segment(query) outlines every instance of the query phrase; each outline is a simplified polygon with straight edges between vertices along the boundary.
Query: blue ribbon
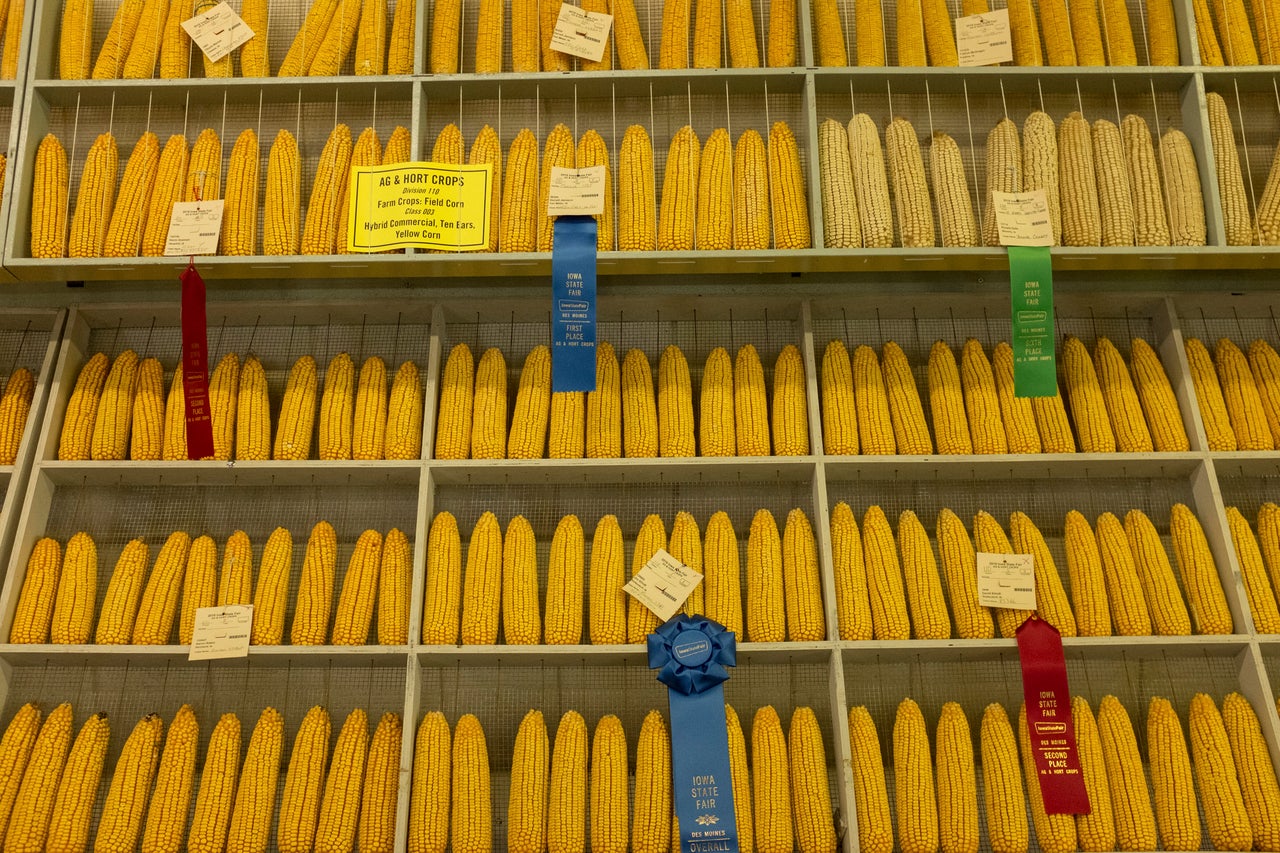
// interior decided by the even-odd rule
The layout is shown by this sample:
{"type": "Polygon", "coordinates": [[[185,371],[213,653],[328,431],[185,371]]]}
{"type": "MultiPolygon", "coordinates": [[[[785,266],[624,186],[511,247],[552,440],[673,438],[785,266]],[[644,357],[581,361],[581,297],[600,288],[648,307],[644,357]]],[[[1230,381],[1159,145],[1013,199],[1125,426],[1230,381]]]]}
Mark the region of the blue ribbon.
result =
{"type": "Polygon", "coordinates": [[[710,619],[679,614],[648,636],[648,666],[658,670],[657,680],[668,686],[672,743],[673,787],[682,853],[735,853],[739,850],[722,685],[730,677],[727,668],[736,665],[735,634],[710,619]]]}
{"type": "Polygon", "coordinates": [[[552,390],[558,392],[595,390],[596,299],[596,270],[597,224],[592,216],[559,216],[554,223],[552,262],[553,293],[552,328],[552,390]]]}

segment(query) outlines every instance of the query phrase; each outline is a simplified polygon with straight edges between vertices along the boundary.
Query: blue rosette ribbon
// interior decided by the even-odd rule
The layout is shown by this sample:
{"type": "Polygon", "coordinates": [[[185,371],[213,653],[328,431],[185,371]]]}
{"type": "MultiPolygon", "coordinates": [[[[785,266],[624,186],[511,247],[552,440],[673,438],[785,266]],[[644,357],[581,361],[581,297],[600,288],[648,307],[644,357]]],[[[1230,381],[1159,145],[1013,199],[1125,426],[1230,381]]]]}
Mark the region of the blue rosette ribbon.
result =
{"type": "Polygon", "coordinates": [[[736,643],[734,634],[713,620],[679,614],[648,636],[648,666],[658,671],[657,680],[669,687],[673,782],[682,853],[735,853],[739,851],[725,716],[723,684],[729,677],[728,668],[736,665],[736,643]]]}

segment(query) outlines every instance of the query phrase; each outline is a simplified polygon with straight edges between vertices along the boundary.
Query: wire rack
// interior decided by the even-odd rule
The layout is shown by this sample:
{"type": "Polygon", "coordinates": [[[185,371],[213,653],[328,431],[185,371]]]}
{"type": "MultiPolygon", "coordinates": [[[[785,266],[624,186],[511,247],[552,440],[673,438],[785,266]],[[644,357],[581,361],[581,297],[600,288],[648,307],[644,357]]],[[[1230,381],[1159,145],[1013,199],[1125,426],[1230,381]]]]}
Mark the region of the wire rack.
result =
{"type": "Polygon", "coordinates": [[[1217,340],[1224,337],[1230,339],[1247,352],[1248,344],[1255,339],[1265,340],[1274,347],[1280,344],[1280,320],[1273,309],[1269,306],[1262,310],[1251,310],[1247,307],[1238,307],[1229,303],[1214,305],[1207,303],[1200,303],[1183,309],[1179,318],[1183,338],[1197,337],[1212,351],[1217,340]]]}
{"type": "Polygon", "coordinates": [[[368,528],[383,534],[397,526],[412,542],[416,539],[417,487],[389,482],[383,485],[299,486],[224,485],[220,486],[57,486],[42,533],[63,543],[82,530],[93,536],[98,552],[98,592],[95,613],[100,609],[114,566],[126,543],[135,538],[144,538],[149,548],[149,566],[153,564],[168,535],[180,529],[194,538],[209,534],[218,546],[219,566],[227,538],[237,530],[243,530],[252,542],[254,566],[260,565],[263,549],[272,531],[278,526],[290,531],[293,543],[286,625],[292,624],[305,549],[313,526],[324,519],[334,527],[338,543],[334,596],[335,602],[357,539],[368,528]]]}
{"type": "Polygon", "coordinates": [[[1206,89],[1222,96],[1233,128],[1239,162],[1250,212],[1255,216],[1273,164],[1277,141],[1280,141],[1280,85],[1274,77],[1255,80],[1216,76],[1206,82],[1206,89]]]}
{"type": "Polygon", "coordinates": [[[1280,470],[1270,476],[1241,476],[1232,471],[1231,462],[1222,461],[1215,466],[1218,470],[1218,482],[1224,505],[1237,507],[1252,524],[1262,503],[1280,501],[1280,470]]]}
{"type": "MultiPolygon", "coordinates": [[[[860,678],[845,678],[849,705],[865,705],[876,724],[889,792],[889,804],[896,825],[893,760],[893,726],[898,703],[905,698],[913,698],[921,708],[931,744],[936,744],[935,734],[943,703],[953,701],[960,704],[969,723],[976,768],[976,802],[983,803],[984,790],[979,732],[984,709],[989,703],[1000,702],[1016,728],[1022,698],[1020,666],[1015,652],[1009,651],[996,655],[959,655],[951,662],[868,662],[860,664],[860,678]]],[[[1227,693],[1241,689],[1237,663],[1231,657],[1203,655],[1173,656],[1163,655],[1154,659],[1120,658],[1097,660],[1070,649],[1067,653],[1068,675],[1073,695],[1085,696],[1096,716],[1102,697],[1114,694],[1128,711],[1147,774],[1146,720],[1150,699],[1158,695],[1170,700],[1185,729],[1191,698],[1198,692],[1208,692],[1219,703],[1227,693]]],[[[991,850],[984,820],[979,849],[985,853],[991,850]]],[[[1030,850],[1041,850],[1032,832],[1030,850]]],[[[1268,708],[1255,707],[1260,716],[1266,716],[1268,708]]]]}
{"type": "MultiPolygon", "coordinates": [[[[1147,36],[1146,11],[1143,3],[1130,1],[1126,5],[1135,48],[1137,52],[1137,65],[1147,65],[1149,61],[1149,41],[1147,36]]],[[[837,5],[850,65],[857,65],[857,17],[855,13],[855,0],[838,0],[837,5]]],[[[883,23],[886,64],[898,65],[896,4],[881,1],[883,23]]],[[[950,16],[953,20],[963,15],[960,0],[948,0],[946,5],[950,16]]],[[[990,9],[1007,9],[1007,3],[998,1],[990,3],[990,9]]],[[[1105,15],[1099,15],[1099,25],[1104,28],[1107,24],[1105,15]]],[[[815,29],[813,40],[817,44],[816,15],[814,19],[815,29]]],[[[1190,63],[1190,57],[1184,57],[1184,62],[1190,63]]],[[[1044,28],[1044,22],[1040,21],[1040,26],[1044,28]]]]}
{"type": "MultiPolygon", "coordinates": [[[[1130,112],[1145,118],[1156,144],[1164,130],[1183,127],[1181,81],[1126,81],[1123,89],[1113,82],[1110,92],[1098,85],[1082,86],[1080,80],[1047,79],[1034,81],[960,77],[956,83],[940,79],[867,82],[831,77],[822,79],[816,97],[818,122],[831,118],[847,125],[855,113],[866,113],[873,119],[883,139],[886,127],[894,118],[906,118],[914,128],[927,166],[933,132],[945,132],[952,136],[960,149],[973,208],[980,222],[987,198],[986,137],[1001,119],[1008,117],[1021,127],[1028,114],[1043,109],[1058,123],[1073,111],[1080,111],[1087,120],[1106,119],[1118,124],[1130,112]]],[[[896,216],[894,245],[902,245],[896,216]]],[[[935,241],[941,245],[940,225],[935,224],[935,241]]]]}
{"type": "Polygon", "coordinates": [[[49,344],[48,325],[39,323],[33,318],[23,318],[12,326],[0,327],[0,388],[4,387],[14,372],[21,368],[26,368],[39,380],[43,361],[49,344]]]}
{"type": "MultiPolygon", "coordinates": [[[[117,142],[121,175],[136,142],[146,130],[156,134],[162,147],[171,134],[184,135],[192,146],[203,128],[217,131],[222,147],[222,186],[225,193],[230,156],[238,135],[246,129],[255,131],[259,142],[259,199],[265,199],[268,160],[272,144],[281,129],[293,134],[298,144],[301,181],[301,217],[304,221],[323,146],[337,123],[347,123],[354,141],[364,127],[374,127],[383,145],[397,125],[412,126],[408,86],[387,84],[382,98],[374,85],[371,96],[345,94],[339,86],[319,99],[312,89],[305,97],[302,90],[261,89],[252,92],[234,87],[215,93],[201,91],[192,99],[191,93],[170,89],[152,93],[136,90],[121,92],[105,104],[90,90],[87,97],[58,90],[33,116],[28,138],[38,140],[48,133],[56,135],[67,151],[69,172],[68,219],[75,208],[77,193],[88,150],[99,133],[112,132],[117,142]]],[[[263,212],[260,205],[257,234],[263,234],[263,212]]],[[[18,241],[22,250],[29,252],[29,240],[18,241]]],[[[24,197],[29,206],[31,189],[27,186],[24,197]]]]}
{"type": "MultiPolygon", "coordinates": [[[[651,710],[659,710],[667,720],[667,689],[657,682],[652,672],[638,666],[547,667],[424,668],[420,674],[418,722],[426,711],[441,710],[452,727],[462,714],[475,713],[485,731],[492,778],[493,842],[497,850],[505,844],[509,773],[516,732],[525,714],[531,709],[543,712],[549,736],[553,739],[562,714],[574,709],[584,717],[590,737],[602,715],[613,714],[619,717],[628,740],[629,773],[634,776],[636,748],[643,718],[651,710]]],[[[725,686],[725,699],[736,709],[749,746],[754,713],[770,703],[779,712],[785,731],[794,708],[807,705],[814,709],[823,737],[830,775],[833,767],[833,740],[827,666],[819,664],[788,665],[754,665],[734,671],[725,686]]]]}
{"type": "MultiPolygon", "coordinates": [[[[191,704],[200,727],[196,774],[198,780],[213,729],[222,713],[236,713],[241,724],[241,756],[246,752],[253,729],[265,707],[275,707],[284,719],[284,734],[273,821],[267,850],[276,851],[275,821],[283,795],[287,764],[294,736],[307,710],[316,703],[327,707],[332,721],[331,751],[345,717],[356,707],[367,710],[370,737],[382,712],[403,713],[405,682],[404,665],[281,667],[206,664],[202,666],[179,664],[160,666],[35,666],[16,669],[3,713],[5,724],[24,701],[36,701],[46,715],[60,702],[72,702],[75,732],[94,712],[107,712],[111,728],[108,755],[90,825],[92,838],[121,752],[132,727],[147,713],[159,713],[167,728],[182,703],[191,704]]],[[[194,813],[195,799],[193,790],[187,824],[194,813]]]]}

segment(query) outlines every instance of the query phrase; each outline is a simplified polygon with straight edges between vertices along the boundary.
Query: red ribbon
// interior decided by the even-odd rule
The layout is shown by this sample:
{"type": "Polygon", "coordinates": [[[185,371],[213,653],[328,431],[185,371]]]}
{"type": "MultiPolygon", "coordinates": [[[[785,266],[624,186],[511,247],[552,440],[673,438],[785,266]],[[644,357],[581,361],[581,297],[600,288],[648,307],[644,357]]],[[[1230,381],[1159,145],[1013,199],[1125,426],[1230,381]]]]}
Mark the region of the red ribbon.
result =
{"type": "Polygon", "coordinates": [[[1071,699],[1061,638],[1058,630],[1044,620],[1033,615],[1018,628],[1016,634],[1021,664],[1026,715],[1033,757],[1046,814],[1087,814],[1091,810],[1081,770],[1071,710],[1071,699]]]}
{"type": "Polygon", "coordinates": [[[193,262],[189,264],[180,277],[181,284],[182,366],[185,403],[187,451],[188,459],[210,458],[214,454],[211,418],[208,402],[208,385],[206,299],[205,285],[193,262]]]}

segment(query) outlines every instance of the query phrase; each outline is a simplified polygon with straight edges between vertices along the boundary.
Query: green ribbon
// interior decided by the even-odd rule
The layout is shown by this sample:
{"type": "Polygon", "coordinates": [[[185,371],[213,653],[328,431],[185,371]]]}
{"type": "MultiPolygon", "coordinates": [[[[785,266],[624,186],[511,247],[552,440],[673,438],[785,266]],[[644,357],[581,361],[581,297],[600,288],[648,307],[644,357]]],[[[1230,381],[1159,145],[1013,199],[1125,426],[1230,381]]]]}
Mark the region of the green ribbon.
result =
{"type": "Polygon", "coordinates": [[[1014,392],[1016,397],[1051,397],[1057,393],[1052,273],[1051,255],[1048,247],[1008,246],[1011,286],[1012,330],[1011,343],[1014,361],[1014,392]]]}

